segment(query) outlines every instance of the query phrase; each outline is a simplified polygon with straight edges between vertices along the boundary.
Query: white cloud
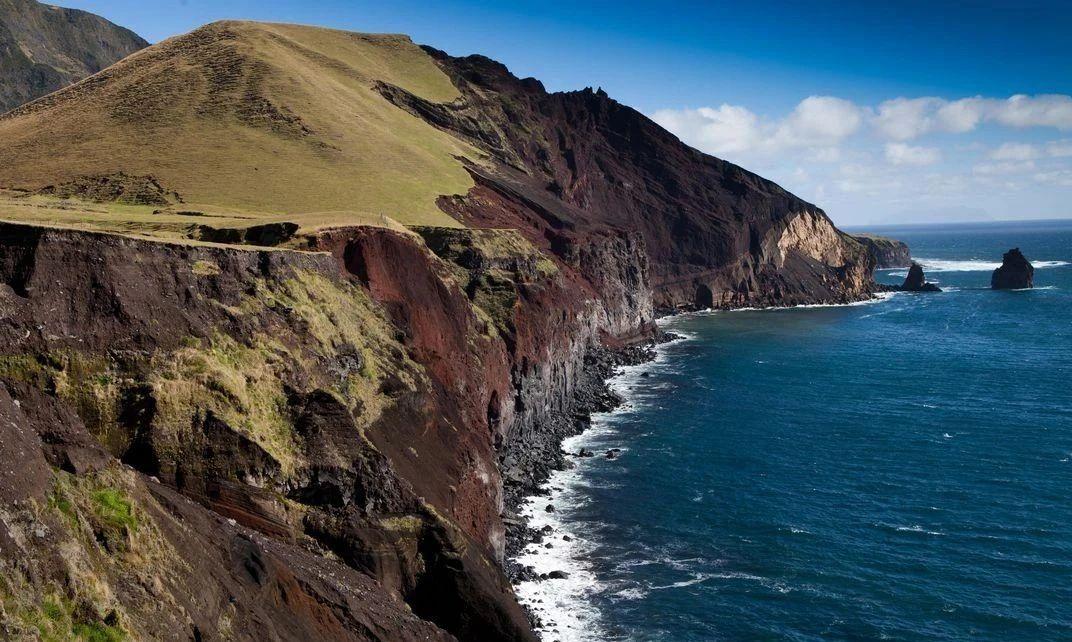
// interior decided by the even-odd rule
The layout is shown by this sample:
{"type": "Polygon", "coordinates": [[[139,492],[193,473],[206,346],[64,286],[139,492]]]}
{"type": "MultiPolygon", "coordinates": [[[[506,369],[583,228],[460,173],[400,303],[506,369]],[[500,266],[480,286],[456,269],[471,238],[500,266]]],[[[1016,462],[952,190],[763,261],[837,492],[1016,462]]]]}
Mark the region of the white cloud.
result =
{"type": "Polygon", "coordinates": [[[932,132],[963,133],[973,130],[982,123],[990,122],[1014,128],[1049,127],[1072,131],[1072,96],[1059,94],[1030,96],[1020,94],[1004,99],[973,97],[952,101],[931,97],[909,99],[901,97],[880,103],[873,124],[879,133],[893,140],[909,140],[932,132]]]}
{"type": "Polygon", "coordinates": [[[942,103],[935,114],[937,123],[941,126],[941,130],[952,133],[964,133],[975,129],[982,120],[983,116],[983,107],[985,99],[977,97],[963,99],[952,102],[939,101],[942,103]]]}
{"type": "Polygon", "coordinates": [[[697,109],[686,109],[680,110],[666,109],[657,111],[652,117],[654,121],[680,137],[687,143],[714,154],[731,154],[749,151],[761,143],[763,138],[759,117],[746,108],[738,106],[724,104],[717,108],[704,107],[697,109]]]}
{"type": "Polygon", "coordinates": [[[1046,148],[1046,153],[1052,157],[1072,157],[1072,139],[1067,139],[1048,142],[1046,148]]]}
{"type": "Polygon", "coordinates": [[[929,131],[935,126],[934,113],[944,102],[940,99],[927,97],[911,99],[901,97],[883,102],[878,107],[878,112],[871,121],[873,125],[879,133],[889,139],[903,141],[915,138],[929,131]]]}
{"type": "Polygon", "coordinates": [[[1033,177],[1036,182],[1044,184],[1048,184],[1063,187],[1072,187],[1072,170],[1066,169],[1061,169],[1050,171],[1037,173],[1033,177]]]}
{"type": "Polygon", "coordinates": [[[937,162],[941,159],[941,153],[939,149],[931,147],[927,147],[911,146],[904,143],[890,143],[885,146],[885,156],[888,162],[897,165],[915,165],[920,166],[933,164],[937,162]]]}
{"type": "Polygon", "coordinates": [[[863,110],[847,100],[825,96],[811,96],[801,101],[790,114],[781,120],[765,121],[744,106],[724,104],[716,108],[704,107],[697,109],[665,109],[656,111],[652,116],[653,120],[697,148],[715,154],[776,153],[791,148],[816,148],[816,153],[823,155],[830,161],[837,158],[836,145],[859,129],[863,121],[863,110]]]}
{"type": "Polygon", "coordinates": [[[664,109],[655,113],[652,118],[694,147],[732,160],[772,178],[830,211],[858,218],[865,212],[893,211],[896,207],[929,212],[961,203],[986,209],[1015,207],[1034,216],[1065,215],[1072,173],[1072,138],[1054,134],[1049,142],[1025,135],[1023,142],[989,143],[991,131],[972,133],[979,130],[1037,128],[1072,132],[1072,95],[1018,95],[1007,98],[970,97],[954,100],[932,97],[900,97],[869,105],[829,96],[811,96],[782,113],[759,113],[741,105],[726,104],[695,109],[664,109]]]}
{"type": "Polygon", "coordinates": [[[1072,130],[1072,95],[1041,95],[1037,96],[1015,95],[1004,101],[993,101],[991,108],[991,119],[1009,126],[1022,128],[1027,127],[1052,127],[1064,130],[1072,130]]]}
{"type": "MultiPolygon", "coordinates": [[[[721,155],[772,154],[795,148],[809,149],[815,162],[835,162],[840,156],[839,145],[859,131],[866,122],[879,137],[896,142],[906,142],[931,133],[966,133],[987,122],[1012,128],[1047,127],[1072,131],[1072,96],[1059,94],[1033,96],[1015,95],[1005,99],[972,97],[951,101],[935,97],[906,98],[900,97],[882,102],[874,109],[832,96],[811,96],[803,100],[787,115],[781,118],[765,118],[740,105],[723,104],[718,107],[703,107],[696,109],[661,109],[651,115],[654,120],[690,144],[710,153],[721,155]]],[[[1050,156],[1072,156],[1072,140],[1054,141],[1050,156]]]]}
{"type": "Polygon", "coordinates": [[[999,147],[991,151],[988,155],[989,159],[1004,161],[1024,161],[1038,158],[1040,154],[1039,150],[1034,146],[1029,144],[1015,143],[1004,143],[999,147]]]}
{"type": "Polygon", "coordinates": [[[842,157],[842,153],[840,147],[822,147],[810,150],[806,157],[808,161],[820,163],[831,163],[838,162],[842,157]]]}
{"type": "Polygon", "coordinates": [[[1072,157],[1072,140],[1053,140],[1042,146],[1023,143],[1005,143],[988,153],[988,158],[1001,161],[1016,161],[1035,160],[1048,156],[1054,158],[1072,157]]]}
{"type": "Polygon", "coordinates": [[[863,111],[850,101],[830,96],[810,96],[799,103],[790,115],[777,126],[773,140],[777,147],[808,147],[834,145],[858,130],[863,120],[863,111]]]}
{"type": "Polygon", "coordinates": [[[990,176],[996,176],[1025,173],[1035,170],[1036,166],[1034,161],[1030,160],[1023,160],[1021,161],[1008,161],[992,163],[983,163],[977,164],[972,168],[972,172],[977,175],[990,176]]]}

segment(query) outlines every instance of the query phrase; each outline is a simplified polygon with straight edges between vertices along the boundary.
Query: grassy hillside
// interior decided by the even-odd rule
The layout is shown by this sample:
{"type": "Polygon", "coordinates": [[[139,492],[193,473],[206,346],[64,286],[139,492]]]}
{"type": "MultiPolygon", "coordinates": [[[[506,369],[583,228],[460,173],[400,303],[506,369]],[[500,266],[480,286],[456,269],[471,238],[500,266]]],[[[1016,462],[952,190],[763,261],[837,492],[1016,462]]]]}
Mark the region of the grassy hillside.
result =
{"type": "MultiPolygon", "coordinates": [[[[0,199],[0,218],[26,220],[27,213],[50,216],[50,206],[81,226],[93,227],[95,206],[69,200],[81,194],[63,186],[85,176],[151,176],[167,196],[156,208],[140,207],[128,223],[135,228],[142,217],[154,223],[154,210],[181,217],[181,212],[205,213],[241,222],[292,221],[306,228],[359,223],[379,224],[386,216],[406,224],[457,225],[434,204],[439,195],[464,194],[473,182],[456,157],[478,158],[477,151],[384,100],[373,88],[377,80],[397,85],[431,102],[447,102],[459,97],[456,89],[426,53],[404,36],[360,34],[301,26],[222,21],[141,51],[87,80],[0,117],[0,187],[35,192],[48,186],[64,200],[20,208],[17,198],[0,199]]],[[[112,207],[109,228],[123,219],[112,207]]]]}

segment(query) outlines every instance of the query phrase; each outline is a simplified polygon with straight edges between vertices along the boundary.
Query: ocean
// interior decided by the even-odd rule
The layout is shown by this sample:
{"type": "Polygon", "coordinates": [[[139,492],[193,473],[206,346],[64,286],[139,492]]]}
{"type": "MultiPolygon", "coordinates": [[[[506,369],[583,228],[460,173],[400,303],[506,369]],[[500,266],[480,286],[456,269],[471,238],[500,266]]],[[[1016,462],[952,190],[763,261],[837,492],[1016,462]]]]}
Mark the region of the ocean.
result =
{"type": "MultiPolygon", "coordinates": [[[[628,401],[619,411],[594,417],[592,430],[565,443],[566,450],[592,449],[597,455],[551,477],[551,496],[535,498],[523,508],[534,526],[554,529],[545,544],[531,545],[519,559],[539,572],[566,571],[568,578],[519,584],[519,596],[544,620],[544,640],[1072,640],[1072,260],[1072,221],[885,228],[870,230],[905,241],[943,293],[897,293],[878,301],[848,306],[700,313],[664,319],[664,327],[687,338],[662,346],[655,362],[624,369],[612,384],[628,401]],[[1036,267],[1034,291],[996,292],[989,289],[991,272],[1010,247],[1020,247],[1036,267]],[[621,448],[614,460],[603,453],[621,448]]],[[[904,269],[877,272],[879,282],[900,283],[904,269]]]]}

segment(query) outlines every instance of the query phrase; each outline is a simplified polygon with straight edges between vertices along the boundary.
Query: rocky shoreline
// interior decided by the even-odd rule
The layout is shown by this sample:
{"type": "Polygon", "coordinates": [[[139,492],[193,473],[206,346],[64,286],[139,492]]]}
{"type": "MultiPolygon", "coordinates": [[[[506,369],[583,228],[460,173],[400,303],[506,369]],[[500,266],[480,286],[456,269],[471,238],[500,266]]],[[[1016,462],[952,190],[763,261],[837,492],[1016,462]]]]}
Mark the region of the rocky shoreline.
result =
{"type": "MultiPolygon", "coordinates": [[[[506,554],[504,568],[511,583],[556,579],[558,571],[540,575],[532,568],[516,562],[516,558],[531,543],[542,543],[551,533],[548,526],[541,530],[530,526],[527,519],[518,513],[522,505],[529,498],[546,496],[550,493],[545,484],[553,472],[573,467],[573,458],[598,456],[590,451],[567,453],[561,447],[565,439],[585,432],[591,425],[591,414],[613,411],[626,401],[610,387],[610,381],[622,367],[643,364],[656,359],[656,346],[681,338],[673,333],[660,331],[645,343],[615,348],[596,346],[586,355],[582,377],[574,392],[572,412],[555,415],[537,436],[525,444],[528,456],[518,461],[512,475],[503,475],[509,478],[523,477],[523,481],[505,484],[503,521],[506,526],[506,554]]],[[[539,618],[530,609],[525,608],[533,625],[539,628],[539,618]]],[[[612,451],[604,455],[613,459],[616,453],[612,451]]]]}

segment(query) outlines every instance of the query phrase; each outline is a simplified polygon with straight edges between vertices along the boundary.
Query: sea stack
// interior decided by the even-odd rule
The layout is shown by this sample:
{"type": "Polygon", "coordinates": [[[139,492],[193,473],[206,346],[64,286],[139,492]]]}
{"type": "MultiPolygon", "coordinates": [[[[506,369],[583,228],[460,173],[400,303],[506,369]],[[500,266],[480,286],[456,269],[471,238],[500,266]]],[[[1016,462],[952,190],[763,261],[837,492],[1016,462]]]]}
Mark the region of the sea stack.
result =
{"type": "Polygon", "coordinates": [[[1033,287],[1033,276],[1034,268],[1018,248],[1013,248],[1004,254],[1002,265],[993,272],[991,283],[992,289],[1025,289],[1033,287]]]}
{"type": "Polygon", "coordinates": [[[912,261],[908,274],[900,289],[903,291],[914,292],[941,292],[941,290],[936,284],[932,283],[926,282],[924,272],[921,266],[917,263],[912,261]]]}

